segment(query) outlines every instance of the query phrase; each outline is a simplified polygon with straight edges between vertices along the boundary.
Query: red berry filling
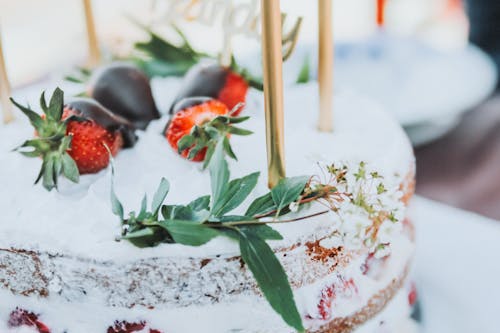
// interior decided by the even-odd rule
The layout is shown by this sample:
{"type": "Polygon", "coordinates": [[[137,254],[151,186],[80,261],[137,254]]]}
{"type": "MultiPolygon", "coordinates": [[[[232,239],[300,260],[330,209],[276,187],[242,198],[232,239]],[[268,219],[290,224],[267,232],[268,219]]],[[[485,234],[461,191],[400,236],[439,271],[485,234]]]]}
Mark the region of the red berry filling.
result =
{"type": "MultiPolygon", "coordinates": [[[[143,331],[146,327],[146,322],[142,321],[138,323],[131,323],[124,321],[115,321],[114,326],[110,327],[107,329],[107,333],[130,333],[143,331]]],[[[149,333],[162,333],[161,331],[153,329],[149,329],[149,333]]]]}
{"type": "Polygon", "coordinates": [[[332,285],[324,288],[321,293],[321,298],[318,304],[318,308],[319,318],[316,319],[329,320],[332,318],[332,304],[333,302],[339,294],[343,295],[347,295],[351,293],[357,293],[358,291],[353,279],[346,280],[342,278],[342,286],[340,290],[336,290],[336,285],[332,285]]]}
{"type": "Polygon", "coordinates": [[[50,329],[37,318],[40,317],[36,314],[25,310],[24,309],[16,308],[10,315],[8,323],[8,326],[12,328],[16,327],[27,326],[32,327],[36,327],[39,333],[51,333],[50,329]]]}

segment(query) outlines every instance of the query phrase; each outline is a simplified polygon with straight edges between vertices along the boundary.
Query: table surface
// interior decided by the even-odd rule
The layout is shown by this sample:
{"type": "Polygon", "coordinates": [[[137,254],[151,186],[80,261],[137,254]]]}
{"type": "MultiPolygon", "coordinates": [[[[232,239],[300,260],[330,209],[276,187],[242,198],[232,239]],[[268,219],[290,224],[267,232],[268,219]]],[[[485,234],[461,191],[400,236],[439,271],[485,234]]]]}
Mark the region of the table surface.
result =
{"type": "Polygon", "coordinates": [[[417,194],[467,210],[476,212],[500,221],[500,92],[476,108],[468,112],[457,127],[443,138],[428,145],[416,149],[417,167],[417,194]]]}

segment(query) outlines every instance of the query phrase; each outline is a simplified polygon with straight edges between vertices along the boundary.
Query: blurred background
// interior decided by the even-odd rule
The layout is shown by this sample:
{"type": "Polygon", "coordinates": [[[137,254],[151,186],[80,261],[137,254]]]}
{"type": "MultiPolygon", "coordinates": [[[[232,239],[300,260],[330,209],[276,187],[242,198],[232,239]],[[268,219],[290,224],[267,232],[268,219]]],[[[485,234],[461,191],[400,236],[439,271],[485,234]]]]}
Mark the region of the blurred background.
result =
{"type": "MultiPolygon", "coordinates": [[[[378,27],[375,18],[377,0],[334,0],[334,24],[336,43],[336,86],[356,89],[385,105],[405,127],[414,144],[417,158],[418,172],[417,192],[424,196],[500,220],[500,95],[495,95],[498,68],[494,61],[500,54],[500,5],[497,0],[471,0],[469,4],[458,0],[387,0],[384,27],[378,27]]],[[[87,52],[84,19],[81,0],[0,0],[0,24],[7,69],[14,89],[45,80],[54,75],[63,75],[76,64],[84,64],[87,52]]],[[[99,41],[106,53],[124,55],[131,51],[132,42],[146,38],[145,34],[132,23],[132,19],[148,24],[161,22],[161,0],[94,0],[93,4],[99,41]]],[[[308,53],[314,60],[316,31],[316,1],[282,1],[283,11],[289,13],[290,18],[304,16],[304,21],[299,48],[286,69],[288,75],[308,53]]],[[[220,40],[212,37],[214,30],[204,31],[190,26],[184,28],[189,38],[193,35],[190,27],[196,32],[196,38],[190,38],[194,47],[208,52],[220,49],[220,40]]],[[[259,41],[235,40],[234,48],[243,58],[258,51],[259,41]]],[[[157,23],[155,30],[168,34],[167,28],[157,23]]]]}

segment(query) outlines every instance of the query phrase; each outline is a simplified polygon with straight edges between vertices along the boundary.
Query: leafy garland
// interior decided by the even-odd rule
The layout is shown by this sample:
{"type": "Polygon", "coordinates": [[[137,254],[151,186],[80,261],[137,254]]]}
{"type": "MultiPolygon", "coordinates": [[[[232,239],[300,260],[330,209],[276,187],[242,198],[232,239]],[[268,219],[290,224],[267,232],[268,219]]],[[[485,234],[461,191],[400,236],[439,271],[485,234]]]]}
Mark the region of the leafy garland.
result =
{"type": "MultiPolygon", "coordinates": [[[[116,195],[112,181],[111,198],[113,213],[119,217],[122,227],[122,234],[117,240],[126,240],[140,248],[157,246],[162,243],[176,243],[191,246],[200,246],[219,236],[228,237],[239,243],[241,257],[252,273],[265,297],[273,308],[287,324],[299,331],[305,331],[285,270],[266,241],[283,239],[280,233],[271,227],[272,224],[289,223],[307,219],[333,211],[340,215],[342,204],[351,204],[357,209],[361,209],[372,222],[363,233],[365,245],[370,246],[376,243],[377,234],[382,223],[388,220],[396,223],[395,212],[386,209],[378,196],[388,192],[381,180],[381,176],[375,172],[368,172],[364,163],[360,163],[356,173],[349,175],[347,166],[337,167],[331,165],[326,167],[326,179],[306,176],[282,179],[270,192],[254,200],[243,215],[231,215],[230,213],[241,205],[253,191],[259,178],[258,172],[231,181],[228,165],[225,159],[223,141],[218,141],[209,165],[211,181],[211,195],[202,196],[185,205],[172,205],[164,203],[170,187],[168,181],[163,178],[154,196],[149,210],[147,197],[144,196],[139,213],[131,212],[125,218],[124,209],[116,195]],[[287,219],[285,215],[298,212],[305,204],[319,202],[327,208],[317,213],[303,216],[294,215],[287,219]],[[363,191],[369,186],[375,186],[374,197],[363,191]]],[[[112,171],[114,176],[114,168],[112,163],[112,171]]]]}

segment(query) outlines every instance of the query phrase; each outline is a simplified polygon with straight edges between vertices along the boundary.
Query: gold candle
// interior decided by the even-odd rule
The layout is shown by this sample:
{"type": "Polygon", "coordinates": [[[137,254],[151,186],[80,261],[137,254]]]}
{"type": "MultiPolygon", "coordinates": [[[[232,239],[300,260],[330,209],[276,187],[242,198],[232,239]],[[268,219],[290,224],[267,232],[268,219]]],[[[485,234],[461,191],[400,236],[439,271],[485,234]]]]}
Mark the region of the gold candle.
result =
{"type": "Polygon", "coordinates": [[[329,132],[333,130],[333,56],[333,37],[332,14],[332,0],[318,0],[319,41],[318,77],[320,104],[319,102],[320,110],[318,125],[318,129],[323,132],[329,132]]]}
{"type": "Polygon", "coordinates": [[[7,71],[4,58],[2,45],[1,30],[0,31],[0,102],[3,115],[3,122],[7,123],[11,122],[14,118],[12,105],[10,102],[9,98],[11,94],[11,87],[8,78],[7,71]]]}
{"type": "Polygon", "coordinates": [[[262,20],[262,46],[263,68],[264,92],[266,123],[267,156],[268,160],[268,183],[270,188],[274,187],[285,175],[284,138],[284,112],[282,62],[282,34],[280,4],[280,0],[261,0],[262,20]]]}
{"type": "Polygon", "coordinates": [[[88,66],[93,67],[97,66],[99,64],[101,56],[97,38],[97,36],[94,19],[91,0],[83,0],[83,4],[85,13],[86,26],[88,43],[89,54],[88,61],[88,66]]]}

